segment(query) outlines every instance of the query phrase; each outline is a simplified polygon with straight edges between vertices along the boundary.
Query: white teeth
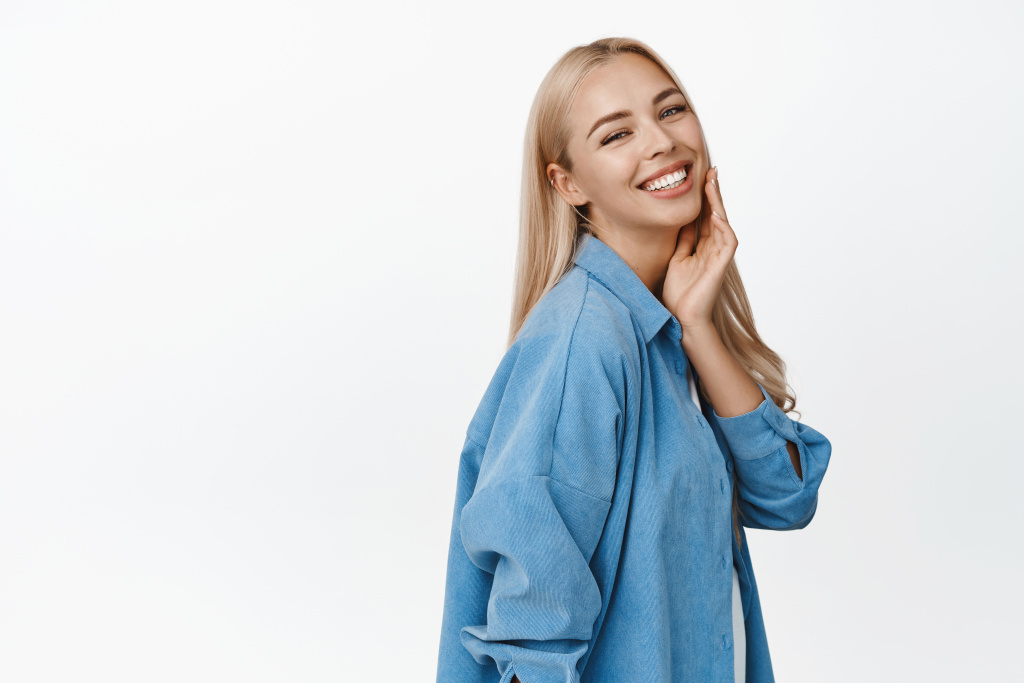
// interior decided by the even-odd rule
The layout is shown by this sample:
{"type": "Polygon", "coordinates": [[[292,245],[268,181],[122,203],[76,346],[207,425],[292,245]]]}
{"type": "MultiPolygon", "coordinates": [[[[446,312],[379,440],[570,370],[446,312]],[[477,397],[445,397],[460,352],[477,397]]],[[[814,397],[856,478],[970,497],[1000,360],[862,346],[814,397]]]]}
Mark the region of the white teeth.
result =
{"type": "Polygon", "coordinates": [[[651,191],[679,186],[686,179],[686,171],[684,167],[678,171],[661,177],[641,188],[647,191],[651,191]]]}

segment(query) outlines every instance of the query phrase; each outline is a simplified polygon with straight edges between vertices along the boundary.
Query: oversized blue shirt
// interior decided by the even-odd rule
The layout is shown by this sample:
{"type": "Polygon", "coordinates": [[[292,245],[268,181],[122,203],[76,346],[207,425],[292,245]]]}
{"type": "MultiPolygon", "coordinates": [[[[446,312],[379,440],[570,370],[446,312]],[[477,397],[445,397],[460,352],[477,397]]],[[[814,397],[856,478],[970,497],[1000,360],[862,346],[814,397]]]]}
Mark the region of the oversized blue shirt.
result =
{"type": "Polygon", "coordinates": [[[437,678],[438,683],[509,683],[514,673],[522,683],[654,683],[709,682],[734,683],[732,570],[737,567],[745,625],[747,683],[763,683],[775,680],[747,542],[738,547],[732,527],[732,488],[739,488],[741,524],[749,528],[786,530],[804,528],[814,516],[819,488],[831,454],[831,443],[819,432],[791,418],[763,391],[763,403],[744,415],[722,418],[705,402],[698,408],[689,394],[681,326],[614,250],[592,235],[583,234],[572,269],[533,307],[517,339],[502,359],[468,427],[459,467],[448,560],[437,678]],[[802,478],[794,471],[786,440],[798,446],[802,478]]]}

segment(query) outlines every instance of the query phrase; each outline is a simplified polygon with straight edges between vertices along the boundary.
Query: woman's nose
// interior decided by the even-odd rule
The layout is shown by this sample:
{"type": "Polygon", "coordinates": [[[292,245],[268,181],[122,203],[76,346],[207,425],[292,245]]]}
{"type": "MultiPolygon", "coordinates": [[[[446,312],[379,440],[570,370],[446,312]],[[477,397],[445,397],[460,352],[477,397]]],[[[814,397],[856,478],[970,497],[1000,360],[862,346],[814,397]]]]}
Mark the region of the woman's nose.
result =
{"type": "Polygon", "coordinates": [[[675,142],[671,135],[661,126],[655,124],[648,127],[645,136],[645,153],[647,157],[652,157],[661,152],[667,153],[673,151],[675,147],[675,142]]]}

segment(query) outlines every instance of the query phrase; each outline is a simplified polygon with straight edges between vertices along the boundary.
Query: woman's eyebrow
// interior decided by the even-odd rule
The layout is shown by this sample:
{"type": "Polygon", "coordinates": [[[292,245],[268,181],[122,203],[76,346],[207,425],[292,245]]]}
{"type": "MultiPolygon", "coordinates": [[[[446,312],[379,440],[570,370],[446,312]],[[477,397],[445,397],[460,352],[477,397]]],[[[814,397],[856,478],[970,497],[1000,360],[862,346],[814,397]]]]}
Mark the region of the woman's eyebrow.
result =
{"type": "MultiPolygon", "coordinates": [[[[587,139],[602,125],[613,121],[632,116],[632,112],[627,110],[615,112],[602,117],[596,121],[588,134],[587,139]]],[[[677,87],[669,87],[657,94],[652,100],[652,104],[657,104],[666,98],[674,94],[683,94],[677,87]]]]}

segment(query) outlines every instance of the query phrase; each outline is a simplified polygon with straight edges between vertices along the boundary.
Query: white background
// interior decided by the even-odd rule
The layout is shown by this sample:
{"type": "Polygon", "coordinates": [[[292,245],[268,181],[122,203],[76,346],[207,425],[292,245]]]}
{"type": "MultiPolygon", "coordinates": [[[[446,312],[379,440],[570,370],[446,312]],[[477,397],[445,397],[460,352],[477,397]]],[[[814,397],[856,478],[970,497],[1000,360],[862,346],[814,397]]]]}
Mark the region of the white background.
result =
{"type": "Polygon", "coordinates": [[[814,522],[800,532],[751,531],[749,539],[778,681],[997,680],[1016,672],[1021,606],[1021,360],[1022,8],[1014,2],[560,3],[390,3],[177,1],[61,2],[4,2],[0,14],[0,681],[425,681],[434,679],[457,464],[466,427],[504,350],[511,296],[523,131],[534,92],[550,66],[569,48],[610,34],[637,37],[661,53],[682,78],[702,119],[739,246],[737,257],[763,338],[788,361],[802,421],[829,436],[834,449],[814,522]]]}

